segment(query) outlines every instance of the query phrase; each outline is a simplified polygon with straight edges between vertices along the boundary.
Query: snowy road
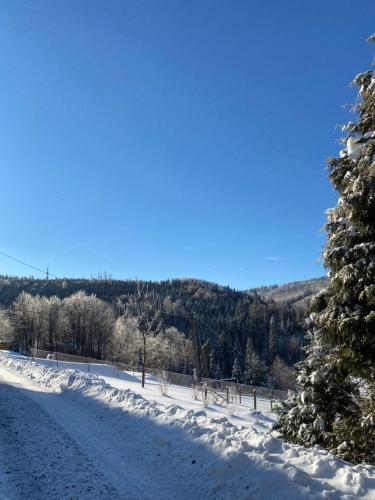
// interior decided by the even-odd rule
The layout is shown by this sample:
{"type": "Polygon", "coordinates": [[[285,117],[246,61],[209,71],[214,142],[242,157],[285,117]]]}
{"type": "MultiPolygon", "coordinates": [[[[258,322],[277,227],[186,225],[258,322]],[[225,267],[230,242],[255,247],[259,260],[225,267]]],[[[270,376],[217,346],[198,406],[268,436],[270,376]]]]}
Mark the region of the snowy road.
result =
{"type": "Polygon", "coordinates": [[[76,498],[92,499],[101,497],[114,498],[120,498],[117,492],[61,426],[44,411],[43,407],[27,394],[16,380],[9,381],[9,373],[5,378],[0,371],[0,459],[2,464],[3,476],[0,491],[1,497],[9,499],[76,498]]]}
{"type": "MultiPolygon", "coordinates": [[[[72,369],[58,369],[41,365],[15,355],[0,352],[0,498],[7,499],[118,499],[189,500],[193,498],[219,500],[298,500],[326,498],[332,500],[375,500],[375,467],[353,465],[338,459],[328,452],[317,448],[307,449],[281,441],[271,430],[268,417],[252,412],[244,427],[234,426],[226,417],[210,418],[203,409],[185,409],[177,404],[189,405],[183,394],[175,393],[169,404],[153,401],[126,387],[133,380],[125,374],[117,388],[95,375],[72,369]]],[[[150,384],[150,394],[157,389],[150,384]]]]}
{"type": "Polygon", "coordinates": [[[151,434],[154,442],[150,442],[150,423],[145,434],[142,419],[128,415],[128,423],[119,422],[113,414],[114,410],[89,398],[85,399],[71,392],[56,393],[32,386],[22,378],[0,367],[0,439],[9,492],[2,498],[122,498],[126,499],[185,498],[199,494],[195,487],[191,460],[187,457],[182,462],[179,453],[162,453],[163,449],[170,441],[170,432],[165,436],[162,428],[156,427],[151,434]]]}

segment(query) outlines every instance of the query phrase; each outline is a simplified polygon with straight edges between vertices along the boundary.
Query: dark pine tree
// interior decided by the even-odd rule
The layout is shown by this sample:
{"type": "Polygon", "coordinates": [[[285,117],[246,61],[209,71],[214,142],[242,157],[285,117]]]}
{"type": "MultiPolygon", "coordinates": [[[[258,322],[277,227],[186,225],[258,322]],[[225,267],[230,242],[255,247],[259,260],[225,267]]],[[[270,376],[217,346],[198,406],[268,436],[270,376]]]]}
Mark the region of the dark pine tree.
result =
{"type": "MultiPolygon", "coordinates": [[[[375,72],[371,70],[357,76],[353,83],[359,87],[359,94],[355,109],[358,115],[357,123],[350,122],[342,129],[348,134],[343,140],[346,146],[340,153],[340,158],[329,159],[330,179],[339,195],[337,206],[329,211],[326,227],[328,239],[324,257],[325,266],[330,270],[328,288],[316,296],[312,305],[308,328],[311,341],[306,360],[299,364],[298,393],[292,396],[280,419],[280,428],[285,437],[292,441],[308,446],[316,443],[332,449],[340,456],[351,461],[375,464],[375,72]],[[359,404],[358,394],[366,395],[365,401],[359,404]]],[[[368,40],[375,42],[375,34],[368,40]]]]}

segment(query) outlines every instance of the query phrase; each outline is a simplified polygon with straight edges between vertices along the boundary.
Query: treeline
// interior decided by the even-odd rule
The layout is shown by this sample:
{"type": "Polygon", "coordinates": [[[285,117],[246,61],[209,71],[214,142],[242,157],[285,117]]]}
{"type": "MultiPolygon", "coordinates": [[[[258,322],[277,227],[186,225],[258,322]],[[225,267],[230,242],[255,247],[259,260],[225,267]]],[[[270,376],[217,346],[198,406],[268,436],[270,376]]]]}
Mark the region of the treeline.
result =
{"type": "Polygon", "coordinates": [[[0,309],[0,339],[5,340],[15,340],[20,352],[27,353],[33,348],[45,350],[64,352],[76,355],[100,359],[110,358],[127,363],[135,367],[139,366],[147,352],[148,366],[177,371],[192,371],[193,363],[191,344],[177,329],[163,325],[159,314],[155,314],[144,302],[136,315],[126,313],[116,318],[114,308],[94,295],[80,291],[62,300],[56,296],[46,297],[22,292],[8,310],[0,309]]]}
{"type": "Polygon", "coordinates": [[[8,312],[9,317],[14,330],[14,335],[21,351],[26,352],[31,347],[39,349],[64,351],[79,355],[92,357],[100,359],[106,357],[109,351],[115,319],[113,308],[108,304],[93,295],[88,295],[84,292],[80,291],[64,299],[55,296],[49,297],[33,295],[22,291],[8,312]]]}
{"type": "Polygon", "coordinates": [[[158,366],[180,372],[191,373],[194,367],[198,367],[203,376],[222,378],[236,377],[244,383],[286,385],[280,379],[280,371],[287,380],[290,374],[286,368],[302,358],[303,329],[301,312],[291,305],[264,300],[258,293],[241,292],[198,280],[170,280],[163,282],[118,281],[110,280],[41,280],[4,277],[0,279],[0,300],[5,308],[2,315],[12,324],[20,345],[52,349],[58,348],[67,352],[99,358],[113,356],[135,364],[143,362],[143,343],[147,337],[147,366],[158,366]]]}

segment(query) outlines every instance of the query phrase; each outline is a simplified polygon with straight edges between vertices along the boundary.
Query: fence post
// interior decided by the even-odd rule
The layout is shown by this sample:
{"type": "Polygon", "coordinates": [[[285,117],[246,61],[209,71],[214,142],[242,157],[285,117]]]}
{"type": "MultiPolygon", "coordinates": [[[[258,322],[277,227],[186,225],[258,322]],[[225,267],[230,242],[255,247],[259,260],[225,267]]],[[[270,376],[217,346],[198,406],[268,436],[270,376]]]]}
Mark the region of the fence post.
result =
{"type": "Polygon", "coordinates": [[[270,401],[271,411],[273,411],[273,390],[272,388],[269,396],[270,397],[270,401]]]}
{"type": "Polygon", "coordinates": [[[254,410],[258,409],[257,408],[256,393],[256,389],[254,386],[253,390],[253,394],[254,410]]]}
{"type": "Polygon", "coordinates": [[[57,346],[57,342],[55,342],[55,350],[56,364],[57,369],[58,367],[58,355],[57,346]]]}
{"type": "Polygon", "coordinates": [[[226,403],[229,404],[229,388],[230,387],[226,386],[226,403]]]}
{"type": "Polygon", "coordinates": [[[241,387],[240,384],[238,389],[239,393],[239,404],[242,404],[242,398],[241,387]]]}

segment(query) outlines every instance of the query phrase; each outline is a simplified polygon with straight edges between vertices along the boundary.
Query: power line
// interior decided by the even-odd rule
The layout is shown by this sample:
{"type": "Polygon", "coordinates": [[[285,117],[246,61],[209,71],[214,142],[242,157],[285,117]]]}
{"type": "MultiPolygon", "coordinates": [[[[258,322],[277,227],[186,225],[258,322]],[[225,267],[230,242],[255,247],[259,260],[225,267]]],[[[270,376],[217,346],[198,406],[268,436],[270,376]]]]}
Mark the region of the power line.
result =
{"type": "Polygon", "coordinates": [[[53,275],[54,274],[49,273],[48,267],[47,266],[47,271],[34,266],[23,261],[10,255],[0,251],[0,254],[14,261],[30,268],[31,269],[35,270],[44,274],[52,277],[56,279],[60,279],[58,277],[53,275]]]}

